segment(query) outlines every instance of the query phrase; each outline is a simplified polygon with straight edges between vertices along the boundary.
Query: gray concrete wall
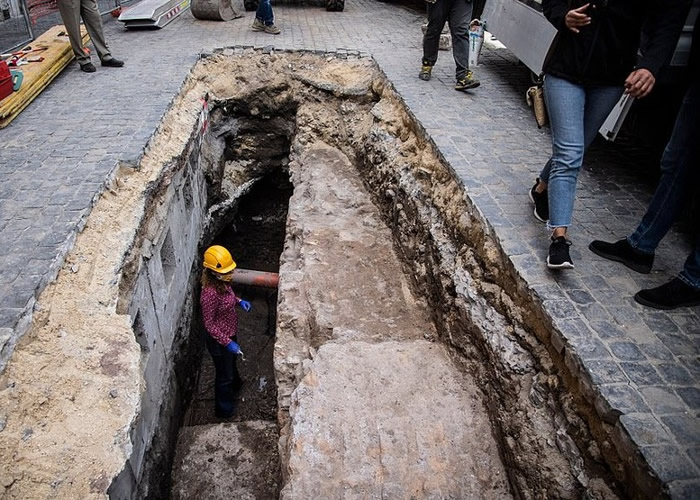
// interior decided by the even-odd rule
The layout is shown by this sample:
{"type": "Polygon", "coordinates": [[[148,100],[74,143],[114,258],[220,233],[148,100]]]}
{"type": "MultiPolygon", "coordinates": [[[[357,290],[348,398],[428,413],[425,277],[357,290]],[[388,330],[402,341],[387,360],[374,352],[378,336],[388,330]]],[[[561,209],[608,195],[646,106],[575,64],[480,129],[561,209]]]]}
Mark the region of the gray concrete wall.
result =
{"type": "Polygon", "coordinates": [[[172,451],[169,443],[173,442],[179,425],[183,400],[194,372],[186,373],[192,366],[181,362],[198,351],[199,340],[192,337],[190,325],[193,311],[192,294],[199,277],[199,246],[207,215],[207,189],[201,150],[203,139],[201,121],[207,117],[203,114],[188,143],[185,154],[175,159],[167,169],[168,173],[158,184],[148,188],[153,194],[149,215],[142,225],[137,245],[132,249],[132,260],[128,265],[137,272],[130,278],[132,285],[125,291],[128,314],[132,317],[134,334],[142,349],[141,366],[145,389],[141,394],[140,410],[131,428],[132,453],[122,472],[109,489],[110,497],[122,499],[165,494],[172,451]]]}

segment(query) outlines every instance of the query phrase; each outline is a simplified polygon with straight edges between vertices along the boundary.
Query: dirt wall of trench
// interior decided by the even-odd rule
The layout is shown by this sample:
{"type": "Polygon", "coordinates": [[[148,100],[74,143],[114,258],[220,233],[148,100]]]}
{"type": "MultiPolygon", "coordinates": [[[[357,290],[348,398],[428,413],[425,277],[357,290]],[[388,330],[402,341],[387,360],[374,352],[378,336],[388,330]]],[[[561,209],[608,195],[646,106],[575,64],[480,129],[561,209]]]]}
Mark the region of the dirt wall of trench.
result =
{"type": "Polygon", "coordinates": [[[577,498],[585,494],[592,498],[611,498],[620,493],[606,462],[619,465],[620,459],[610,440],[610,429],[594,414],[589,397],[580,390],[579,380],[571,376],[567,362],[554,346],[553,328],[500,248],[492,231],[449,166],[413,119],[392,90],[385,87],[381,100],[372,110],[374,121],[364,140],[365,152],[358,164],[393,233],[408,273],[433,307],[435,321],[442,339],[454,348],[455,359],[478,377],[485,392],[514,490],[523,498],[577,498]]]}

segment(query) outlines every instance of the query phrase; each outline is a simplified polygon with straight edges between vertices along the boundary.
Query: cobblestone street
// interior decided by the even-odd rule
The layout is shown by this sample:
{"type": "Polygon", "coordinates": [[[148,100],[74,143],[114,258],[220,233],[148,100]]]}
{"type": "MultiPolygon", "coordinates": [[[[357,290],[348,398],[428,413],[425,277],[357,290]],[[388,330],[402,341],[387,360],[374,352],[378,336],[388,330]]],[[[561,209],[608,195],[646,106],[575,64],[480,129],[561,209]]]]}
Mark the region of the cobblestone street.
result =
{"type": "Polygon", "coordinates": [[[544,264],[549,243],[545,227],[534,219],[527,194],[551,149],[548,129],[538,129],[524,99],[530,76],[507,49],[485,47],[476,72],[482,86],[468,93],[455,92],[452,54],[442,51],[430,82],[419,81],[423,15],[404,7],[370,0],[348,0],[343,13],[326,12],[322,7],[276,5],[276,21],[283,33],[277,37],[251,31],[253,14],[235,6],[245,17],[224,23],[195,20],[189,10],[161,31],[127,31],[113,19],[105,20],[106,37],[115,56],[126,61],[124,69],[97,67],[97,73],[85,75],[74,61],[8,128],[0,131],[0,277],[0,371],[30,323],[37,298],[60,269],[94,203],[119,165],[134,166],[199,54],[220,47],[245,46],[332,51],[354,50],[371,54],[464,185],[468,195],[482,213],[520,277],[526,282],[552,331],[551,341],[585,392],[596,396],[592,402],[601,420],[615,427],[622,448],[641,455],[674,498],[699,498],[700,479],[700,308],[682,308],[668,312],[642,307],[631,298],[641,288],[663,284],[680,271],[690,248],[690,239],[677,228],[659,246],[652,274],[643,276],[593,254],[586,248],[592,239],[614,240],[626,236],[636,227],[654,188],[615,145],[594,144],[581,174],[574,216],[571,253],[577,269],[555,275],[544,264]]]}

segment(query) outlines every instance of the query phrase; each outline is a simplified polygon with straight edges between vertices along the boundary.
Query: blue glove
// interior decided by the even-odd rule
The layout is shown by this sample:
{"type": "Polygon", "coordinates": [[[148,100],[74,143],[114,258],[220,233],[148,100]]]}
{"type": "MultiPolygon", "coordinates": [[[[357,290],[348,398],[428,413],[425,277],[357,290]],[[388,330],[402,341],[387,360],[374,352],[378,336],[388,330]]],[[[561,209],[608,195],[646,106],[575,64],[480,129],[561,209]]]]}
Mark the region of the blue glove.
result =
{"type": "Polygon", "coordinates": [[[226,349],[233,354],[242,354],[239,344],[234,341],[231,341],[228,345],[227,343],[226,349]]]}
{"type": "Polygon", "coordinates": [[[244,300],[240,300],[240,305],[246,313],[250,311],[252,307],[249,301],[244,300]]]}

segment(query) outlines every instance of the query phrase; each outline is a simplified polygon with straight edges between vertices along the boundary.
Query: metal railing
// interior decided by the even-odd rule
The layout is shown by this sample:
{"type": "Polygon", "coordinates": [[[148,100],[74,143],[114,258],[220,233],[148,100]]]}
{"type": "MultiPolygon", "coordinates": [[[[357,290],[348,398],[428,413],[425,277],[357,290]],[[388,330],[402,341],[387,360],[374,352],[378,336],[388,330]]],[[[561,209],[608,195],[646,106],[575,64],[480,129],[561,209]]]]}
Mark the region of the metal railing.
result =
{"type": "Polygon", "coordinates": [[[17,47],[26,43],[34,38],[34,34],[31,25],[25,0],[0,0],[0,52],[8,52],[17,47]]]}
{"type": "MultiPolygon", "coordinates": [[[[56,0],[0,0],[0,53],[5,53],[27,44],[50,28],[62,22],[57,6],[56,0]]],[[[119,0],[97,0],[99,11],[103,16],[126,2],[119,0]]]]}

